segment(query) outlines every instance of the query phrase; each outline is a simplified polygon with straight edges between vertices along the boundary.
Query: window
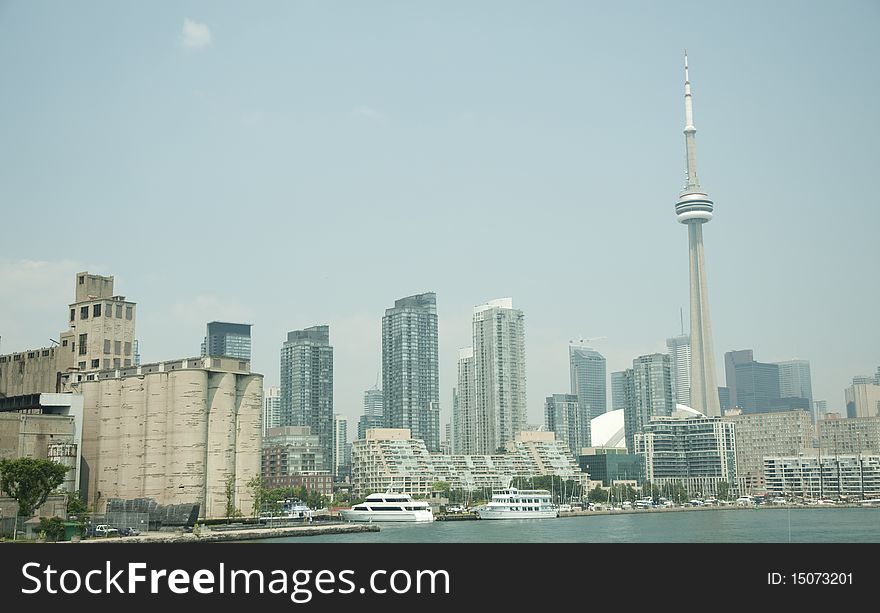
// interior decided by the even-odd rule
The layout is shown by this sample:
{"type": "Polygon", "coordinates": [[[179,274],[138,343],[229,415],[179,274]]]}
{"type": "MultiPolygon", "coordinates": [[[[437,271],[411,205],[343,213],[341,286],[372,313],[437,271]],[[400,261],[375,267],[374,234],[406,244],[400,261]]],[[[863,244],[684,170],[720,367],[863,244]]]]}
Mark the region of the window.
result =
{"type": "Polygon", "coordinates": [[[49,356],[50,352],[49,350],[43,350],[41,354],[43,357],[48,356],[49,356]]]}
{"type": "Polygon", "coordinates": [[[79,284],[82,285],[84,284],[84,276],[79,276],[79,284]]]}
{"type": "Polygon", "coordinates": [[[104,343],[103,352],[105,354],[110,354],[111,352],[111,340],[109,339],[104,339],[104,343]]]}
{"type": "Polygon", "coordinates": [[[110,369],[110,359],[106,359],[106,357],[103,361],[103,367],[105,370],[110,369]]]}
{"type": "Polygon", "coordinates": [[[86,355],[87,351],[87,334],[79,334],[79,355],[86,355]]]}
{"type": "Polygon", "coordinates": [[[101,311],[102,305],[100,304],[95,304],[93,307],[93,317],[100,317],[101,315],[101,311]]]}
{"type": "Polygon", "coordinates": [[[98,359],[93,359],[91,362],[91,367],[94,368],[100,368],[100,360],[98,359]]]}
{"type": "Polygon", "coordinates": [[[131,359],[125,359],[124,362],[125,366],[127,367],[131,366],[131,359]]]}
{"type": "Polygon", "coordinates": [[[131,342],[125,342],[124,349],[124,355],[129,356],[131,355],[131,342]]]}
{"type": "Polygon", "coordinates": [[[122,305],[116,305],[115,312],[115,316],[118,320],[122,318],[122,305]]]}
{"type": "Polygon", "coordinates": [[[109,318],[112,314],[112,309],[113,305],[111,303],[107,303],[104,307],[105,316],[109,318]]]}
{"type": "Polygon", "coordinates": [[[74,321],[75,319],[75,309],[70,309],[70,321],[74,321]]]}
{"type": "Polygon", "coordinates": [[[35,357],[35,353],[33,352],[29,352],[28,355],[28,359],[31,359],[35,357]]]}
{"type": "Polygon", "coordinates": [[[113,358],[114,368],[119,368],[121,364],[121,359],[119,358],[113,358]]]}
{"type": "Polygon", "coordinates": [[[133,317],[133,307],[131,306],[126,306],[126,313],[125,318],[130,321],[133,317]]]}
{"type": "Polygon", "coordinates": [[[68,341],[69,340],[65,339],[63,340],[62,341],[62,346],[66,347],[68,345],[68,341]]]}
{"type": "Polygon", "coordinates": [[[121,341],[114,341],[114,355],[120,355],[121,353],[121,341]]]}
{"type": "Polygon", "coordinates": [[[86,366],[86,362],[84,361],[80,361],[82,362],[78,362],[78,368],[81,370],[85,370],[86,366]]]}
{"type": "Polygon", "coordinates": [[[84,320],[89,318],[89,307],[85,306],[80,308],[80,319],[84,320]]]}

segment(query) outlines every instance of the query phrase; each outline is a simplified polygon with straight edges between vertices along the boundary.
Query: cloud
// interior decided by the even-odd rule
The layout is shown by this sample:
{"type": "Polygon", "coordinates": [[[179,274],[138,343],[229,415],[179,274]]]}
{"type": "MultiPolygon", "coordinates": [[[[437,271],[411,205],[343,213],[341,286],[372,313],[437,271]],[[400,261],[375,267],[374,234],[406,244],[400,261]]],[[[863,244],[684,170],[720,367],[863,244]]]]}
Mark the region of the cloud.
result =
{"type": "Polygon", "coordinates": [[[185,17],[182,32],[180,38],[180,42],[183,47],[191,49],[198,49],[209,46],[212,41],[211,31],[206,24],[197,22],[185,17]]]}

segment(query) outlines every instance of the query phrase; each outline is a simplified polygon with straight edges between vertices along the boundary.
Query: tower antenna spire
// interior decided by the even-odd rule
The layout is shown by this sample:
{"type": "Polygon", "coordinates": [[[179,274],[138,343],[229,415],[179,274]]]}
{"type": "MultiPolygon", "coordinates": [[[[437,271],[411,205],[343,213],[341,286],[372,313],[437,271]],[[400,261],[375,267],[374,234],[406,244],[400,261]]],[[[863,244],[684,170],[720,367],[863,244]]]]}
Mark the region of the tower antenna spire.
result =
{"type": "Polygon", "coordinates": [[[688,64],[687,51],[685,50],[684,60],[685,74],[685,124],[684,133],[686,137],[687,163],[687,191],[699,191],[700,187],[696,169],[696,147],[695,138],[696,130],[693,119],[693,107],[691,89],[688,72],[688,64]]]}

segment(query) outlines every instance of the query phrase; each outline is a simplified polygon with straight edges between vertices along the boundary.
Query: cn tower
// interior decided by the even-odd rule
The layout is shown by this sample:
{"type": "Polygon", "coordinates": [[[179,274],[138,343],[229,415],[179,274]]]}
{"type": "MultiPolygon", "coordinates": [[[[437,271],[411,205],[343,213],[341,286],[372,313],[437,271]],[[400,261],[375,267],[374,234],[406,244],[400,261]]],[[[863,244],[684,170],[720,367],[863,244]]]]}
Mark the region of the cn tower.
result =
{"type": "Polygon", "coordinates": [[[703,242],[703,225],[712,219],[713,203],[700,186],[696,170],[696,147],[692,100],[688,73],[687,54],[685,50],[685,133],[687,168],[687,183],[675,207],[677,220],[688,227],[690,274],[690,333],[691,355],[690,399],[692,408],[708,416],[721,416],[716,379],[711,325],[709,311],[707,280],[703,242]]]}

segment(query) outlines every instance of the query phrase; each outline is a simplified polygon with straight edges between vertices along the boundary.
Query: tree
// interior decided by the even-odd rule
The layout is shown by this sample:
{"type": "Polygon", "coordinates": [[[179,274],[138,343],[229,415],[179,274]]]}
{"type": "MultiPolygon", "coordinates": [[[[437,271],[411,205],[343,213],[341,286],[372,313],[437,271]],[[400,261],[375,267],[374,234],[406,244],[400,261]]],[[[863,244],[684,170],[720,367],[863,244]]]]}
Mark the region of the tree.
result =
{"type": "MultiPolygon", "coordinates": [[[[55,462],[41,459],[24,457],[10,460],[6,459],[0,460],[0,490],[18,502],[18,516],[28,518],[32,516],[38,508],[44,504],[50,493],[63,483],[66,474],[69,468],[55,462]]],[[[17,535],[17,520],[13,540],[17,535]]]]}
{"type": "Polygon", "coordinates": [[[448,498],[451,490],[450,484],[446,481],[435,481],[432,486],[432,491],[437,492],[441,492],[444,496],[448,498]]]}
{"type": "Polygon", "coordinates": [[[59,540],[63,540],[65,535],[65,529],[63,520],[59,517],[46,518],[42,517],[40,520],[39,528],[40,532],[44,534],[47,539],[56,542],[59,540]]]}
{"type": "Polygon", "coordinates": [[[263,496],[265,491],[260,475],[257,475],[247,482],[247,487],[251,490],[253,499],[253,516],[256,518],[261,513],[263,501],[263,496]]]}
{"type": "Polygon", "coordinates": [[[595,503],[599,503],[606,502],[608,498],[608,492],[597,485],[594,489],[590,491],[588,495],[589,501],[595,503]]]}
{"type": "Polygon", "coordinates": [[[227,478],[225,483],[226,503],[226,514],[227,520],[241,516],[241,511],[235,507],[235,483],[236,479],[234,474],[230,474],[227,478]]]}
{"type": "Polygon", "coordinates": [[[719,481],[717,488],[717,497],[721,500],[728,500],[729,498],[730,484],[726,481],[719,481]]]}
{"type": "Polygon", "coordinates": [[[88,513],[88,509],[86,504],[83,500],[78,492],[76,492],[69,495],[68,497],[66,510],[69,517],[74,516],[80,518],[88,513]]]}

